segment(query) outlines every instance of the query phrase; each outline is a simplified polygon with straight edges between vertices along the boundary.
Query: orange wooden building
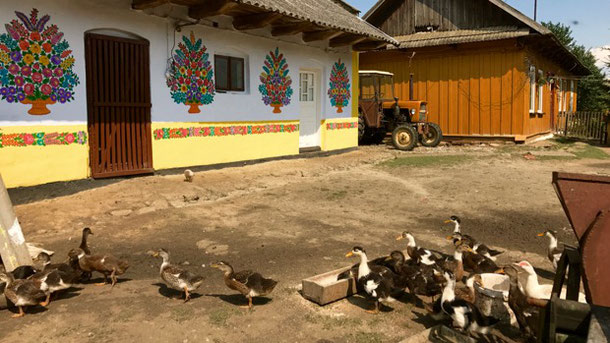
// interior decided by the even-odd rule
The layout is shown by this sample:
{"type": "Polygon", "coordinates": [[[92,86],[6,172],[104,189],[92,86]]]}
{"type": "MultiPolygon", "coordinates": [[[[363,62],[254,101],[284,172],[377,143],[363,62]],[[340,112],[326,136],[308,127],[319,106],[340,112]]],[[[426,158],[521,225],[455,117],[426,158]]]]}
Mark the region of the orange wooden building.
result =
{"type": "Polygon", "coordinates": [[[556,123],[558,111],[575,111],[577,99],[577,80],[590,72],[565,48],[549,30],[500,0],[380,0],[363,16],[366,20],[395,38],[401,45],[360,54],[360,70],[376,69],[394,73],[395,95],[403,99],[409,98],[409,80],[413,78],[413,99],[428,101],[429,121],[439,123],[446,137],[501,137],[519,141],[550,132],[556,123]]]}

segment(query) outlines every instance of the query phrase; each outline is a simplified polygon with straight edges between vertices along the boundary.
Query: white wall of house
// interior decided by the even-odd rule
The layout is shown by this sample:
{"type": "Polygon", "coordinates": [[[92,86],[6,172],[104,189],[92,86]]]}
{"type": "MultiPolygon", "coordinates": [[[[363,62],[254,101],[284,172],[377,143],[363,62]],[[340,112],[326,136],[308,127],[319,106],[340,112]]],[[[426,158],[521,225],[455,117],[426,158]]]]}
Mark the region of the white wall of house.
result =
{"type": "MultiPolygon", "coordinates": [[[[336,108],[331,106],[327,93],[330,73],[334,62],[341,58],[351,75],[352,54],[348,48],[338,49],[321,48],[319,43],[309,46],[299,43],[295,37],[278,39],[230,30],[199,25],[186,27],[174,33],[173,20],[162,18],[131,9],[131,0],[4,0],[0,4],[0,23],[5,24],[15,19],[15,10],[28,14],[34,7],[40,11],[39,17],[48,13],[51,17],[49,24],[56,24],[68,42],[76,60],[74,70],[82,82],[75,89],[75,99],[71,102],[63,104],[58,103],[48,106],[52,113],[42,116],[27,115],[28,105],[10,103],[0,100],[0,126],[29,125],[54,125],[85,124],[87,119],[87,110],[84,39],[85,32],[100,29],[125,31],[147,39],[150,43],[152,122],[208,122],[286,120],[296,120],[299,116],[299,68],[315,68],[321,71],[322,98],[321,119],[351,117],[351,101],[341,114],[336,113],[336,108]],[[246,91],[239,93],[217,93],[212,104],[200,106],[201,114],[187,114],[187,106],[173,102],[165,78],[166,65],[175,39],[176,47],[184,35],[188,35],[192,29],[197,39],[201,38],[208,51],[212,65],[214,53],[246,57],[246,91]],[[286,57],[292,80],[293,93],[290,105],[282,107],[282,114],[272,114],[272,108],[263,104],[258,88],[260,83],[259,78],[265,55],[277,46],[286,57]]],[[[5,33],[3,24],[0,31],[5,33]]],[[[354,83],[350,75],[350,84],[354,83]]]]}

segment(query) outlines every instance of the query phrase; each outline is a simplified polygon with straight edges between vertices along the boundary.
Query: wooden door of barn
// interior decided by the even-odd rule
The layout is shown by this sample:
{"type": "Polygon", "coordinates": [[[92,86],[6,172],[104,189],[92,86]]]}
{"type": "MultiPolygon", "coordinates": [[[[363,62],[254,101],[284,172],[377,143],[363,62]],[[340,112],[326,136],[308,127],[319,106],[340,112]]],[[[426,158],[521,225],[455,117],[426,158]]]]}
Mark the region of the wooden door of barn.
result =
{"type": "Polygon", "coordinates": [[[90,164],[92,177],[100,178],[149,173],[153,172],[151,137],[151,113],[149,59],[149,41],[142,39],[133,39],[89,33],[85,34],[85,47],[87,90],[89,143],[90,147],[90,164]]]}

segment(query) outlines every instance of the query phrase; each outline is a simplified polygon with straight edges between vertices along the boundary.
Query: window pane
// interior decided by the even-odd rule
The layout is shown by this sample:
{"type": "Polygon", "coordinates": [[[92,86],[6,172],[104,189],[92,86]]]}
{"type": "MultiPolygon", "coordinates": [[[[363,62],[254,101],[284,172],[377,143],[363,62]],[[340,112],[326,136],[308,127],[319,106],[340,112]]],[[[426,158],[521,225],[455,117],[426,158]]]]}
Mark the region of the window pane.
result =
{"type": "Polygon", "coordinates": [[[231,90],[244,90],[244,60],[240,58],[231,58],[230,62],[231,72],[231,90]]]}
{"type": "Polygon", "coordinates": [[[220,90],[229,90],[228,73],[228,61],[227,57],[223,56],[215,56],[215,68],[216,88],[220,90]]]}

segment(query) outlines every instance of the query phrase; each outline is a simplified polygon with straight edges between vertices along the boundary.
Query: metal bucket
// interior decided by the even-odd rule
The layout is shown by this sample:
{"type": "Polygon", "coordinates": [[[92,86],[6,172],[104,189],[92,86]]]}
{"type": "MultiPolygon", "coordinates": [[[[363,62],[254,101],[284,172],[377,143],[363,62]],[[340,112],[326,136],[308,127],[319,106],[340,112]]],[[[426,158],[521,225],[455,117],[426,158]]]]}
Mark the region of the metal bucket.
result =
{"type": "Polygon", "coordinates": [[[482,313],[487,316],[492,316],[504,322],[512,324],[516,322],[516,319],[507,302],[508,300],[508,294],[510,285],[508,276],[491,273],[483,273],[481,276],[483,287],[475,283],[475,304],[482,313]]]}

